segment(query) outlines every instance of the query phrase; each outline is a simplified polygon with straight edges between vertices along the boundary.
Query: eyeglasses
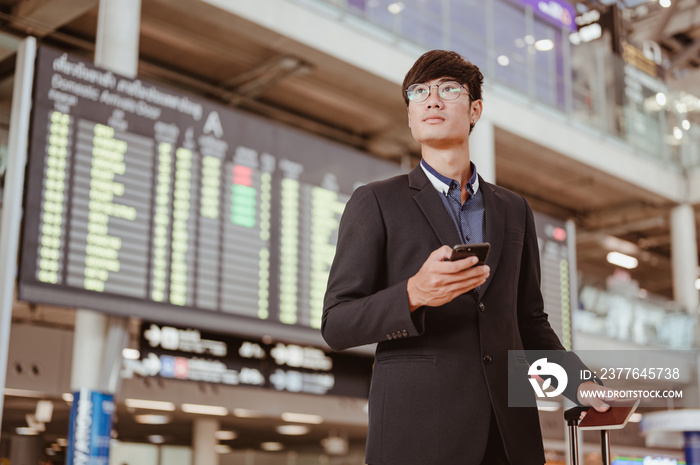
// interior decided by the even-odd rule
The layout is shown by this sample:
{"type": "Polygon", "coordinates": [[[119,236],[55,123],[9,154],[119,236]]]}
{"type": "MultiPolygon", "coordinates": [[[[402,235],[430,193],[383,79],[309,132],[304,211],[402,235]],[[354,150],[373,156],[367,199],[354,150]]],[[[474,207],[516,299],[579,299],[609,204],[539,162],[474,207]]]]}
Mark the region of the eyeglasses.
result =
{"type": "Polygon", "coordinates": [[[461,94],[463,89],[468,92],[465,86],[454,81],[447,81],[436,85],[429,86],[425,84],[414,84],[408,87],[406,91],[409,100],[418,103],[425,101],[429,97],[432,87],[437,87],[439,97],[444,100],[456,100],[461,94]]]}

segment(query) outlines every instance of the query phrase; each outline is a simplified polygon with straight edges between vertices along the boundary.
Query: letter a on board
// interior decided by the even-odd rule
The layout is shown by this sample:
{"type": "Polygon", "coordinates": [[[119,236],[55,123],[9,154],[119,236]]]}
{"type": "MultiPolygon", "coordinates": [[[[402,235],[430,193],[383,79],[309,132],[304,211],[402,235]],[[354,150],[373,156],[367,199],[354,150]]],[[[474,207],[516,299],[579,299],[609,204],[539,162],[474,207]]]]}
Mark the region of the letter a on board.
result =
{"type": "Polygon", "coordinates": [[[208,116],[204,126],[203,131],[205,134],[209,134],[213,132],[215,136],[219,138],[223,136],[223,130],[219,115],[217,111],[211,111],[208,116]]]}

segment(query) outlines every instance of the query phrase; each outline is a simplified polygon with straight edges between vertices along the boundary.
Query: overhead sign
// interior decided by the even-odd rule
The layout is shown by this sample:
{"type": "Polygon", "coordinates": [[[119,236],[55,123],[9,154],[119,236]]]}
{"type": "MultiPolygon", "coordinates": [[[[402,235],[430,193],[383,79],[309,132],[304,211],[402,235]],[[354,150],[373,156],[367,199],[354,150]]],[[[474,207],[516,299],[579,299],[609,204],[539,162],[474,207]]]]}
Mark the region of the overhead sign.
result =
{"type": "Polygon", "coordinates": [[[278,342],[268,343],[253,339],[246,339],[211,333],[203,333],[196,329],[184,329],[144,322],[141,332],[141,360],[125,360],[123,375],[129,377],[136,375],[146,377],[155,376],[165,378],[241,386],[260,387],[282,391],[322,395],[335,395],[367,398],[373,360],[367,357],[327,352],[316,347],[278,342]]]}
{"type": "Polygon", "coordinates": [[[530,5],[538,16],[558,26],[563,26],[571,30],[576,30],[576,25],[574,19],[576,16],[575,8],[571,4],[564,0],[519,0],[520,3],[530,5]]]}
{"type": "Polygon", "coordinates": [[[109,465],[109,448],[111,439],[112,417],[115,410],[113,395],[87,389],[83,389],[74,393],[70,412],[69,439],[66,456],[66,465],[109,465]]]}

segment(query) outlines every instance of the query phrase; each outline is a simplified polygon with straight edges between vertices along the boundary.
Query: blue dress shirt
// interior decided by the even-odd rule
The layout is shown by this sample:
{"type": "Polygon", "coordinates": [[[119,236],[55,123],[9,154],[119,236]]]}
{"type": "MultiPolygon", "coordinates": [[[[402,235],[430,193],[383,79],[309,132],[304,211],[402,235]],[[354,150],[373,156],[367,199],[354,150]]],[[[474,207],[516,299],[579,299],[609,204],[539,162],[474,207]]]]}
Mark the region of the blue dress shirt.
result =
{"type": "Polygon", "coordinates": [[[485,211],[482,193],[479,189],[479,180],[475,165],[471,163],[472,176],[464,188],[468,191],[468,198],[463,204],[461,200],[461,187],[458,181],[447,177],[439,173],[428,164],[425,160],[421,160],[421,167],[433,185],[440,194],[441,199],[458,230],[459,236],[463,243],[479,243],[484,241],[484,223],[485,211]]]}

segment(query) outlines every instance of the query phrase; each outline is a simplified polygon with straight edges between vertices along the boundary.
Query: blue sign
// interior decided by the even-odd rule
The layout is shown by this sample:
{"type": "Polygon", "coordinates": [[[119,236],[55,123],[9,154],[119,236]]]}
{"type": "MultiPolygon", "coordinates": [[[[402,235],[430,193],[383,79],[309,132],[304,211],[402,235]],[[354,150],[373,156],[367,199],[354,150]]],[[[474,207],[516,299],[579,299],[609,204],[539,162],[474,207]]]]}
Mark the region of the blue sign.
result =
{"type": "Polygon", "coordinates": [[[83,389],[73,393],[73,401],[70,413],[69,440],[66,465],[109,465],[109,449],[112,425],[112,418],[115,408],[113,395],[87,389],[83,389]]]}
{"type": "Polygon", "coordinates": [[[563,26],[573,31],[577,29],[575,21],[576,13],[575,8],[571,4],[564,0],[519,0],[520,3],[530,5],[533,9],[535,14],[558,26],[563,26]]]}
{"type": "Polygon", "coordinates": [[[684,434],[684,444],[686,464],[689,465],[700,465],[700,432],[694,431],[685,431],[684,434]]]}

